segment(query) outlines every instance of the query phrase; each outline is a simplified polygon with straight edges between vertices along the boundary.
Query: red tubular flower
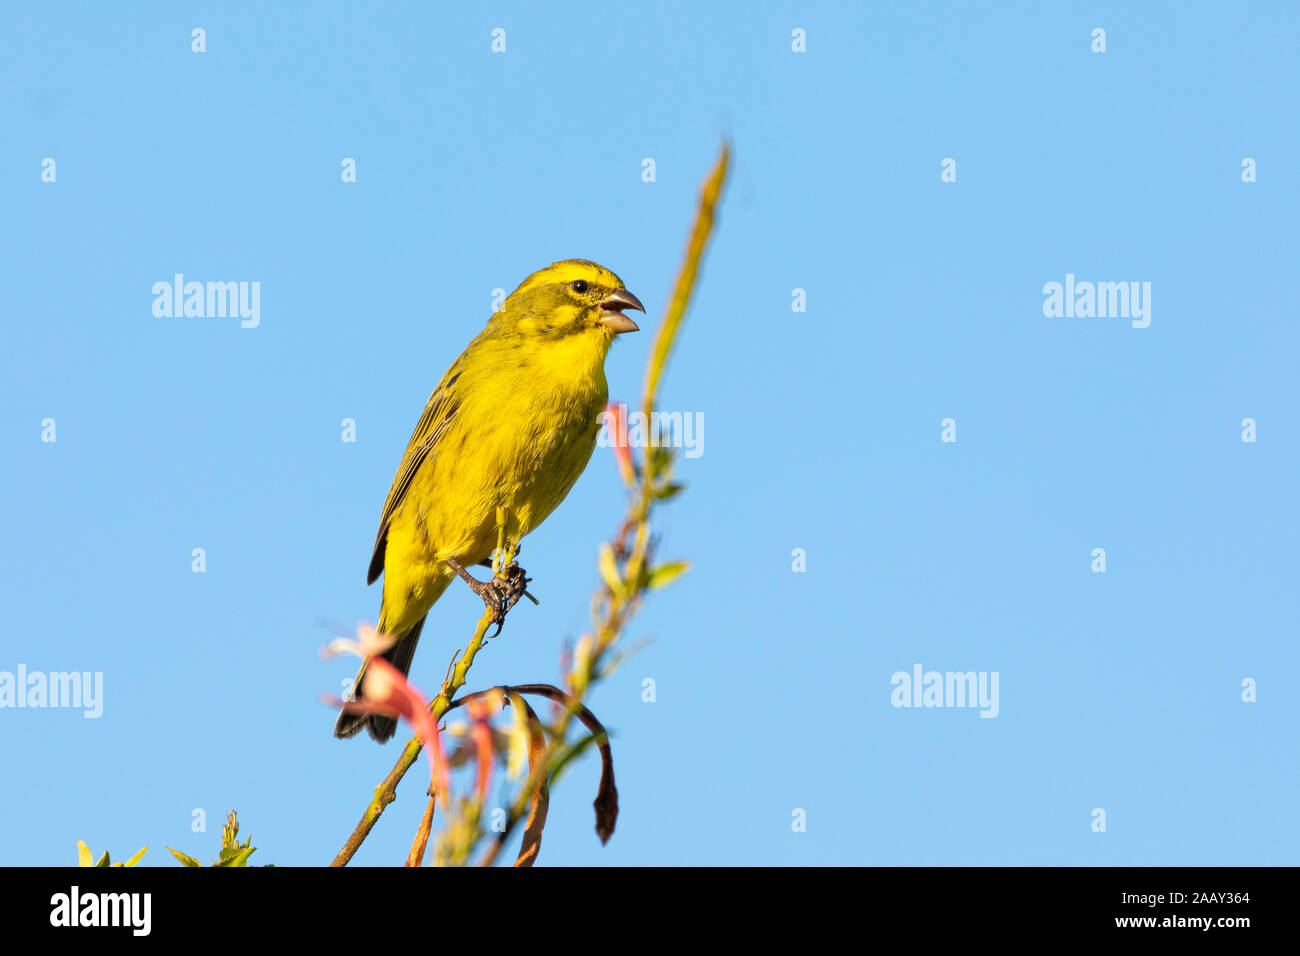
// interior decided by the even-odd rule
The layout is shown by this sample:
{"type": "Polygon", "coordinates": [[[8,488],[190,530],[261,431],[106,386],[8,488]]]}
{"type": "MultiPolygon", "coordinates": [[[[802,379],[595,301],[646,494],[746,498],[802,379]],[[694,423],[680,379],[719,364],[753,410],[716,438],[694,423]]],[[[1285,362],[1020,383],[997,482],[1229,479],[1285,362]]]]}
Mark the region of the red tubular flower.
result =
{"type": "Polygon", "coordinates": [[[606,409],[614,432],[612,446],[621,477],[625,484],[631,486],[634,481],[634,469],[629,448],[628,433],[627,408],[626,404],[609,402],[606,409]]]}
{"type": "Polygon", "coordinates": [[[476,745],[478,766],[475,791],[481,807],[486,797],[493,761],[493,748],[492,733],[489,719],[494,708],[492,698],[477,698],[469,701],[468,708],[472,721],[471,734],[476,745]]]}
{"type": "Polygon", "coordinates": [[[373,713],[402,718],[412,725],[421,738],[430,764],[432,781],[436,792],[446,806],[449,793],[449,777],[441,746],[439,729],[429,710],[429,701],[401,672],[379,656],[371,656],[392,645],[392,640],[385,635],[378,635],[371,628],[361,627],[358,641],[336,640],[324,651],[326,657],[347,651],[368,658],[362,680],[364,693],[362,700],[342,701],[330,698],[325,701],[331,705],[339,707],[350,713],[373,713]]]}

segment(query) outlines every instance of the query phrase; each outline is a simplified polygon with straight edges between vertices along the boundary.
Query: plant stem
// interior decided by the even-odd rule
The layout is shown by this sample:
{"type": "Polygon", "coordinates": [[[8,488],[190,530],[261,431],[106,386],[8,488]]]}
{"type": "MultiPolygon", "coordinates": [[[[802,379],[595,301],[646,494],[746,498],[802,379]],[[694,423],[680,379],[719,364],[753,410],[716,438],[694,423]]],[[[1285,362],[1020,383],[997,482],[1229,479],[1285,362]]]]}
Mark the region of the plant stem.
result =
{"type": "Polygon", "coordinates": [[[437,797],[436,793],[430,793],[426,808],[406,861],[405,866],[410,867],[419,867],[423,865],[423,861],[432,825],[437,797]]]}

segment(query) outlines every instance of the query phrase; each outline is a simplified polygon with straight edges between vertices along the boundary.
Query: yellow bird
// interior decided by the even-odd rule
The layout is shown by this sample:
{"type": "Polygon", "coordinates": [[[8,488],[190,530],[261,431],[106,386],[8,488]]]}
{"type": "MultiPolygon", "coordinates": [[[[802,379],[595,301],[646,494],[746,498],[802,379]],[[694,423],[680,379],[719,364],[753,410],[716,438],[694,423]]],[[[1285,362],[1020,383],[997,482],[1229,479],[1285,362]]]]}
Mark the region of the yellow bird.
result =
{"type": "MultiPolygon", "coordinates": [[[[645,310],[616,274],[589,260],[566,260],[550,265],[525,279],[443,376],[428,401],[408,445],[384,505],[368,573],[368,584],[384,575],[378,630],[399,639],[382,657],[406,674],[427,613],[457,574],[489,559],[502,540],[508,554],[561,503],[585,468],[595,446],[608,393],[604,362],[616,334],[639,330],[623,309],[645,310]]],[[[352,737],[364,727],[381,743],[392,737],[397,726],[393,717],[341,712],[335,725],[335,737],[352,737]]],[[[474,589],[488,600],[494,593],[482,582],[474,589]]],[[[364,662],[353,688],[359,700],[364,662]]]]}

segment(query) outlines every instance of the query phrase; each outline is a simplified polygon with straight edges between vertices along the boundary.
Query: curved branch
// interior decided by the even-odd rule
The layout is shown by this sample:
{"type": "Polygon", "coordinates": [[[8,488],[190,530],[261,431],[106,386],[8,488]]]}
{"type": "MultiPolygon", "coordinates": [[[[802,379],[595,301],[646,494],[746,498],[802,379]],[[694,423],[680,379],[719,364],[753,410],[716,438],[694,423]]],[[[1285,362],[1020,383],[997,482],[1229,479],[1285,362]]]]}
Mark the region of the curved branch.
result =
{"type": "MultiPolygon", "coordinates": [[[[528,684],[524,685],[504,685],[464,695],[447,707],[449,711],[485,695],[502,692],[512,699],[524,694],[544,697],[562,705],[568,713],[577,717],[591,733],[601,755],[602,769],[597,796],[593,802],[596,818],[596,832],[604,846],[614,832],[618,814],[618,795],[614,776],[612,752],[607,731],[592,711],[564,690],[549,684],[528,684]]],[[[545,763],[535,765],[530,745],[530,773],[519,803],[512,807],[504,827],[480,865],[490,866],[496,859],[505,843],[524,814],[521,808],[522,797],[527,796],[529,807],[524,843],[516,865],[531,865],[531,861],[523,862],[530,847],[529,834],[533,827],[535,797],[547,784],[550,770],[545,763]]],[[[545,822],[543,818],[538,825],[536,837],[540,845],[540,828],[545,822]]],[[[527,714],[536,718],[530,707],[527,714]]]]}

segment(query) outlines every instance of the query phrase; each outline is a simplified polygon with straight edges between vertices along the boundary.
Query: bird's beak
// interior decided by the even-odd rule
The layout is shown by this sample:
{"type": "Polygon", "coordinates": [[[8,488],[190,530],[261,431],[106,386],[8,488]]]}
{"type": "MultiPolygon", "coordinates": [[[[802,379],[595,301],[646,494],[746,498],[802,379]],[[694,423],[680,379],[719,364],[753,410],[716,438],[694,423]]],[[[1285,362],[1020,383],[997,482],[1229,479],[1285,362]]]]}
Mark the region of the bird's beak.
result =
{"type": "Polygon", "coordinates": [[[600,323],[615,334],[638,331],[640,327],[620,310],[625,309],[634,309],[645,313],[644,307],[637,297],[624,288],[613,293],[598,305],[602,315],[600,323]]]}

